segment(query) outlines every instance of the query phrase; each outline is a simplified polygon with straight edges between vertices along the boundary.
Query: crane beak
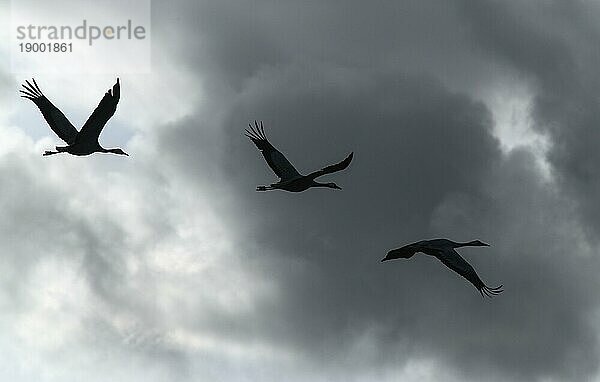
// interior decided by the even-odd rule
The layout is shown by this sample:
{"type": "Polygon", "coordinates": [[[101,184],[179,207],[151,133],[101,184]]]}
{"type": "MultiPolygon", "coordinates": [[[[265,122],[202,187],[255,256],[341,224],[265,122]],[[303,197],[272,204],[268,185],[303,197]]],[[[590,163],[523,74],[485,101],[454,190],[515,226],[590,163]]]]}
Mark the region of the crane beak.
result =
{"type": "Polygon", "coordinates": [[[333,188],[335,189],[342,190],[342,188],[336,185],[335,184],[333,188]]]}

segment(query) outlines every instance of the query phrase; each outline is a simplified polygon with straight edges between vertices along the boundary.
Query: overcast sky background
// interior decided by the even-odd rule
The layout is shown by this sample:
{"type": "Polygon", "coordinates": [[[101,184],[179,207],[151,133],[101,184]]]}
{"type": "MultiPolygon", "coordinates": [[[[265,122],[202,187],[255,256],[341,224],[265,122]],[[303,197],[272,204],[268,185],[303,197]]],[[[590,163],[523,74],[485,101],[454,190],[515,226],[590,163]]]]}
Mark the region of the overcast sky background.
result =
{"type": "MultiPolygon", "coordinates": [[[[482,381],[600,381],[600,305],[598,273],[600,269],[600,150],[600,2],[590,1],[266,1],[192,1],[152,2],[152,73],[90,75],[10,73],[8,30],[0,32],[0,175],[0,380],[13,381],[482,381]],[[118,75],[122,82],[122,98],[100,141],[107,147],[121,146],[132,156],[42,157],[41,153],[59,143],[33,104],[17,96],[21,81],[34,76],[44,92],[79,128],[118,75]],[[270,183],[275,177],[242,129],[252,120],[263,120],[268,138],[302,171],[308,172],[356,152],[349,169],[330,177],[344,190],[315,189],[301,194],[254,192],[256,185],[270,183]],[[492,247],[460,251],[489,285],[505,284],[505,292],[494,300],[483,299],[471,285],[430,257],[418,256],[408,261],[378,263],[388,250],[412,241],[443,236],[459,241],[482,239],[492,247]]],[[[0,0],[0,24],[7,25],[11,3],[0,0]]],[[[110,13],[110,1],[95,4],[110,13]]]]}

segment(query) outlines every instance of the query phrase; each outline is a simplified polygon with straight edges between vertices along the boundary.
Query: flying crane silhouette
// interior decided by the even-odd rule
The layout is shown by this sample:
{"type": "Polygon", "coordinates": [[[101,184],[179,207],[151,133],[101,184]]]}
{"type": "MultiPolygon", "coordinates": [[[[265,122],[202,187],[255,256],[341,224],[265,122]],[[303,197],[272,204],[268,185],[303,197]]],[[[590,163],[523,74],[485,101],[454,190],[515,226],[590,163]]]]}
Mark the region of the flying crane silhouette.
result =
{"type": "Polygon", "coordinates": [[[261,121],[260,125],[255,121],[253,126],[249,124],[250,130],[246,129],[246,135],[257,147],[262,153],[267,163],[276,175],[280,178],[279,182],[266,186],[257,186],[256,191],[282,190],[292,192],[301,192],[313,187],[322,187],[336,189],[342,189],[338,185],[332,182],[328,183],[321,183],[314,181],[318,177],[343,170],[348,167],[353,158],[353,151],[342,162],[327,166],[319,170],[306,175],[300,174],[281,152],[276,149],[268,140],[264,131],[263,123],[261,121]]]}
{"type": "Polygon", "coordinates": [[[455,248],[470,246],[490,246],[478,240],[463,243],[459,243],[446,239],[433,239],[420,241],[389,251],[381,261],[382,262],[390,260],[403,258],[407,259],[419,252],[435,257],[448,267],[472,283],[482,296],[492,297],[503,292],[502,285],[495,288],[491,288],[485,285],[471,265],[455,251],[455,248]]]}
{"type": "Polygon", "coordinates": [[[89,155],[96,152],[105,153],[110,153],[129,156],[122,149],[118,148],[106,149],[100,146],[98,139],[101,132],[107,122],[114,114],[120,98],[120,83],[118,77],[115,85],[107,91],[99,104],[79,131],[71,123],[62,112],[47,99],[41,91],[34,78],[33,85],[28,80],[22,85],[25,90],[19,90],[22,94],[21,97],[32,100],[40,110],[44,118],[53,131],[64,141],[67,143],[67,146],[56,146],[54,151],[45,151],[43,155],[46,156],[65,152],[73,155],[82,156],[89,155]]]}

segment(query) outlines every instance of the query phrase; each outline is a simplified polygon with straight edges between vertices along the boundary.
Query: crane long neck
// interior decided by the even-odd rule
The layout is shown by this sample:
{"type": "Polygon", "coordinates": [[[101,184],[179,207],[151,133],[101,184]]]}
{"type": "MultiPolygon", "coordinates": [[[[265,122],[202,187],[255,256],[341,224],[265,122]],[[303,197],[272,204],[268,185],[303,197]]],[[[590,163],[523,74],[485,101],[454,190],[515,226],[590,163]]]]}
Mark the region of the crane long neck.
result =
{"type": "Polygon", "coordinates": [[[477,246],[479,245],[475,242],[477,241],[470,241],[468,242],[453,242],[454,248],[457,248],[469,246],[477,246]]]}

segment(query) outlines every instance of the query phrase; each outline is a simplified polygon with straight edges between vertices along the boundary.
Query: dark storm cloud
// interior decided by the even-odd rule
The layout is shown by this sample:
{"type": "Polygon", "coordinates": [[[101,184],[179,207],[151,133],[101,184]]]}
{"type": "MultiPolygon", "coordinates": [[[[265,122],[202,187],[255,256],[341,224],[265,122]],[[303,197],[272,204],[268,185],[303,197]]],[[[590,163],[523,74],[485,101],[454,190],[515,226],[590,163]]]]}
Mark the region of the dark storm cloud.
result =
{"type": "MultiPolygon", "coordinates": [[[[120,185],[117,211],[138,200],[134,209],[148,237],[140,243],[129,239],[125,212],[111,216],[109,198],[87,216],[80,193],[68,194],[69,184],[39,176],[38,162],[9,153],[0,160],[0,175],[7,181],[0,198],[5,218],[1,226],[8,255],[3,258],[17,272],[1,281],[15,294],[14,303],[27,303],[21,280],[42,256],[78,256],[97,305],[109,312],[86,319],[86,352],[109,351],[118,368],[146,371],[166,364],[156,380],[197,380],[194,370],[215,380],[226,380],[228,375],[260,380],[273,371],[287,370],[267,357],[249,368],[218,347],[230,342],[243,353],[266,344],[277,351],[289,350],[294,368],[327,379],[353,380],[379,369],[397,369],[414,360],[435,360],[439,375],[458,374],[472,380],[586,380],[597,371],[599,352],[593,317],[598,308],[596,250],[585,238],[579,212],[595,223],[595,140],[596,28],[585,3],[546,3],[500,2],[338,2],[153,2],[153,53],[173,59],[175,71],[184,68],[197,72],[198,81],[188,86],[201,94],[196,113],[146,133],[152,155],[137,155],[136,168],[122,168],[130,181],[99,178],[120,185]],[[244,262],[244,269],[264,276],[276,286],[271,299],[252,299],[251,309],[238,312],[206,296],[227,267],[215,268],[194,283],[178,274],[159,273],[148,266],[153,248],[165,253],[185,238],[187,215],[200,213],[188,205],[186,190],[169,195],[162,188],[187,186],[216,207],[234,237],[235,262],[244,262]],[[502,154],[490,110],[469,91],[490,83],[504,70],[518,70],[534,87],[536,128],[552,136],[550,159],[557,182],[543,179],[531,154],[524,150],[502,154]],[[356,159],[346,171],[329,176],[345,190],[312,190],[302,194],[254,193],[255,186],[275,180],[259,153],[242,131],[254,119],[263,120],[270,140],[304,173],[341,159],[354,150],[356,159]],[[505,284],[505,293],[491,301],[482,299],[472,286],[434,260],[423,256],[385,264],[378,263],[388,249],[419,239],[445,236],[458,240],[483,239],[493,247],[460,251],[489,285],[505,284]],[[168,334],[182,327],[202,340],[216,338],[215,352],[169,343],[168,334]],[[140,324],[139,334],[134,325],[123,332],[111,319],[126,317],[140,324]],[[132,360],[130,349],[144,358],[133,367],[118,363],[132,360]],[[132,256],[143,270],[123,272],[132,256]],[[56,246],[40,254],[44,242],[56,246]],[[175,282],[158,285],[170,276],[175,282]],[[168,221],[173,215],[184,222],[168,221]]],[[[242,283],[231,277],[227,285],[243,296],[242,283]]],[[[171,89],[185,101],[186,89],[171,89]]],[[[198,259],[207,256],[205,249],[196,247],[198,259]]]]}
{"type": "Polygon", "coordinates": [[[200,44],[182,55],[190,66],[198,64],[211,92],[229,96],[205,101],[219,111],[219,120],[192,124],[193,119],[204,120],[204,114],[168,127],[163,138],[172,155],[187,173],[209,169],[224,182],[220,187],[233,191],[231,213],[245,245],[249,262],[260,262],[279,283],[281,298],[244,322],[223,317],[210,324],[214,330],[242,337],[255,336],[292,347],[327,371],[340,365],[355,372],[430,356],[474,380],[493,378],[536,379],[545,377],[578,380],[597,372],[597,336],[588,319],[597,306],[595,272],[599,265],[581,241],[582,228],[570,200],[553,183],[542,180],[532,156],[523,150],[504,155],[492,133],[493,123],[488,109],[465,94],[451,92],[440,82],[454,76],[478,78],[491,67],[480,64],[490,52],[508,57],[493,63],[495,68],[521,63],[535,82],[557,81],[571,93],[578,91],[568,77],[574,73],[575,59],[569,56],[569,35],[536,33],[536,29],[561,15],[540,13],[530,25],[515,7],[492,3],[437,7],[416,4],[371,6],[326,4],[296,8],[288,4],[254,2],[250,10],[207,5],[225,20],[238,20],[226,31],[209,23],[187,25],[185,30],[198,30],[200,44]],[[255,185],[268,183],[274,178],[256,149],[241,133],[250,120],[263,119],[269,138],[302,172],[342,159],[352,149],[356,158],[348,170],[329,177],[345,188],[342,192],[315,190],[298,195],[253,192],[255,185]],[[492,243],[492,248],[462,251],[488,284],[504,283],[507,291],[493,302],[482,301],[474,289],[433,259],[422,258],[382,265],[377,262],[388,249],[416,239],[445,236],[464,241],[476,237],[492,243]],[[357,354],[353,352],[361,337],[372,335],[376,350],[357,354]],[[208,139],[219,128],[223,132],[217,144],[208,139]],[[244,38],[233,43],[230,36],[242,33],[244,38]],[[532,39],[538,51],[525,51],[532,39]],[[218,85],[222,77],[236,82],[218,85]]]}
{"type": "Polygon", "coordinates": [[[600,76],[598,69],[600,54],[597,48],[600,43],[600,29],[598,25],[599,8],[597,3],[586,1],[567,2],[543,2],[510,4],[498,2],[464,2],[462,9],[465,19],[472,31],[473,40],[478,42],[479,47],[496,60],[502,61],[527,75],[535,85],[535,97],[534,108],[535,128],[549,135],[553,144],[548,157],[563,188],[572,194],[579,203],[580,211],[589,224],[590,238],[596,242],[600,219],[600,211],[597,196],[600,190],[600,174],[597,164],[600,158],[597,143],[600,139],[598,124],[600,117],[600,76]]]}
{"type": "Polygon", "coordinates": [[[413,72],[435,72],[437,76],[457,86],[474,86],[478,80],[489,78],[489,70],[463,41],[469,32],[463,24],[459,10],[453,2],[423,1],[378,1],[370,7],[359,1],[298,3],[293,1],[267,1],[240,2],[234,1],[179,2],[176,6],[155,5],[153,27],[160,32],[156,34],[166,51],[175,52],[185,65],[202,77],[203,84],[212,91],[210,99],[215,100],[228,90],[240,91],[245,82],[266,68],[302,63],[312,67],[322,63],[339,68],[358,68],[370,71],[407,70],[413,72]]]}
{"type": "MultiPolygon", "coordinates": [[[[561,257],[571,247],[537,248],[531,243],[548,242],[548,225],[568,212],[557,197],[545,192],[535,171],[532,158],[518,155],[505,162],[491,133],[491,120],[484,106],[459,95],[452,95],[428,78],[403,78],[399,76],[377,76],[353,91],[343,86],[303,87],[305,83],[326,83],[325,79],[298,77],[293,88],[286,79],[273,79],[273,92],[249,93],[249,105],[238,104],[238,111],[227,126],[232,141],[246,146],[229,149],[231,162],[244,163],[243,172],[231,173],[242,200],[256,242],[278,257],[289,256],[291,261],[306,263],[307,271],[286,270],[274,265],[272,272],[280,275],[286,301],[270,314],[286,324],[273,338],[285,338],[333,363],[344,363],[344,350],[351,347],[355,335],[372,327],[383,328],[378,339],[380,350],[372,362],[407,360],[406,354],[431,353],[460,369],[476,373],[475,379],[482,378],[488,368],[523,379],[546,374],[565,377],[584,376],[595,370],[595,335],[584,319],[595,305],[584,289],[594,285],[592,275],[580,271],[578,261],[566,265],[561,257]],[[346,189],[339,193],[314,192],[299,196],[282,194],[262,195],[249,192],[254,184],[272,176],[252,146],[237,137],[245,114],[269,115],[270,138],[302,168],[311,169],[341,157],[352,148],[356,153],[354,165],[345,173],[333,176],[346,189]],[[475,290],[433,260],[415,259],[413,263],[378,264],[378,260],[390,247],[421,238],[447,236],[466,240],[477,236],[495,244],[489,251],[465,251],[489,284],[506,283],[508,292],[491,306],[481,301],[475,290]],[[575,365],[565,365],[569,348],[583,355],[575,365]],[[568,294],[563,290],[574,276],[580,281],[568,294]],[[531,218],[519,231],[512,231],[514,223],[531,218]],[[555,326],[562,326],[564,336],[550,336],[555,326]],[[549,284],[563,292],[549,293],[549,284]],[[257,166],[245,159],[254,156],[257,166]],[[534,193],[542,202],[528,197],[534,193]],[[565,317],[571,311],[580,313],[565,317]]],[[[551,236],[572,237],[561,228],[553,229],[551,236]]]]}

